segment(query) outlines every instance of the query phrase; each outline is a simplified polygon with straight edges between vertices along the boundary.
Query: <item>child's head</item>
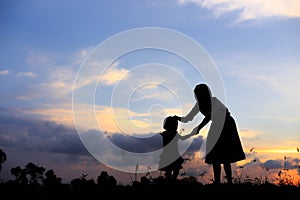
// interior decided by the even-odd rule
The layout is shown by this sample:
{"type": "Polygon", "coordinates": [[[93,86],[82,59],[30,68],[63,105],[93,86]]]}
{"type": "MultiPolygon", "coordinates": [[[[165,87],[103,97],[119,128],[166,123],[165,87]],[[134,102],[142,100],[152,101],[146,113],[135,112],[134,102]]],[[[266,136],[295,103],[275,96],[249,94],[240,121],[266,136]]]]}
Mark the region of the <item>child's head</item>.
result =
{"type": "Polygon", "coordinates": [[[163,124],[163,128],[166,130],[177,130],[178,126],[178,122],[176,118],[177,117],[169,116],[167,117],[166,117],[163,124]]]}

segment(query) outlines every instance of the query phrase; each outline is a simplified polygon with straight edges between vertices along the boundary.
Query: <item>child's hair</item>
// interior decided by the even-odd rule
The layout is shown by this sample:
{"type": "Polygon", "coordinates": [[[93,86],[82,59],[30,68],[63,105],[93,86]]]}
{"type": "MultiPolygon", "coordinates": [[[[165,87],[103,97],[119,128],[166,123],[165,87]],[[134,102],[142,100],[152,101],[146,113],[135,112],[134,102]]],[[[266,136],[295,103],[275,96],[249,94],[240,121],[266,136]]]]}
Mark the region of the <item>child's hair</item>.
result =
{"type": "Polygon", "coordinates": [[[163,124],[163,128],[166,130],[177,130],[178,124],[177,118],[172,116],[167,116],[169,117],[166,117],[163,124]]]}

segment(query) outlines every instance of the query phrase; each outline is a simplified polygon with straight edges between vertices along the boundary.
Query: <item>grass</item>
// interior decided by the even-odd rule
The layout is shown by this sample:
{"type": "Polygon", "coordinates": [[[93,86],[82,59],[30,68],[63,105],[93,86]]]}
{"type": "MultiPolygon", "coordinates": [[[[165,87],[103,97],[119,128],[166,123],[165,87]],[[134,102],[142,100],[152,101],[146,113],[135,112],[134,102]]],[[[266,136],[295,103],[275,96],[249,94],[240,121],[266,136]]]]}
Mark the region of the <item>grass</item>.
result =
{"type": "Polygon", "coordinates": [[[186,196],[194,197],[198,195],[210,195],[210,197],[218,197],[222,194],[222,198],[240,194],[245,195],[248,197],[254,197],[259,194],[282,195],[282,193],[286,197],[294,197],[294,195],[300,194],[300,185],[284,184],[275,184],[262,181],[253,182],[251,181],[241,181],[235,180],[233,184],[227,184],[225,183],[217,185],[211,184],[204,184],[200,182],[194,177],[185,177],[174,182],[167,182],[165,178],[161,176],[151,179],[144,176],[139,181],[135,181],[128,185],[123,185],[114,183],[110,185],[108,182],[96,183],[90,179],[81,178],[79,182],[72,182],[72,184],[55,184],[49,185],[37,184],[19,184],[13,181],[9,181],[5,183],[0,183],[0,194],[7,195],[12,198],[22,196],[22,198],[40,198],[53,198],[64,197],[73,198],[84,197],[97,198],[101,196],[108,196],[111,198],[119,197],[126,198],[132,198],[136,197],[145,198],[158,198],[164,196],[186,196]]]}
{"type": "MultiPolygon", "coordinates": [[[[124,185],[118,182],[114,177],[109,175],[105,170],[101,172],[96,181],[87,178],[87,174],[82,174],[81,177],[73,179],[69,184],[61,184],[62,179],[56,176],[53,170],[47,170],[43,167],[38,166],[32,163],[28,163],[24,168],[18,166],[11,169],[11,173],[15,176],[15,180],[10,180],[6,182],[0,182],[0,195],[4,197],[17,198],[35,199],[58,198],[64,197],[69,198],[99,198],[104,196],[110,198],[114,198],[118,197],[134,199],[149,198],[156,198],[172,196],[179,197],[189,197],[193,198],[202,195],[211,195],[208,197],[233,197],[241,195],[248,198],[255,198],[259,197],[258,195],[263,194],[272,196],[277,195],[284,195],[281,197],[288,198],[293,197],[300,194],[300,182],[296,182],[286,165],[287,161],[285,155],[283,168],[276,174],[275,178],[269,177],[270,169],[261,166],[259,169],[265,174],[259,177],[251,177],[244,171],[247,166],[238,166],[233,171],[234,173],[233,184],[228,184],[224,183],[217,185],[210,183],[204,183],[200,181],[199,177],[187,176],[185,172],[179,179],[173,182],[169,182],[162,176],[152,177],[148,172],[138,180],[136,174],[130,185],[124,185]]],[[[206,171],[199,174],[203,178],[206,171]]],[[[295,167],[300,170],[299,163],[295,167]]],[[[257,163],[255,158],[251,163],[257,163]]],[[[249,167],[253,167],[251,164],[249,167]]]]}

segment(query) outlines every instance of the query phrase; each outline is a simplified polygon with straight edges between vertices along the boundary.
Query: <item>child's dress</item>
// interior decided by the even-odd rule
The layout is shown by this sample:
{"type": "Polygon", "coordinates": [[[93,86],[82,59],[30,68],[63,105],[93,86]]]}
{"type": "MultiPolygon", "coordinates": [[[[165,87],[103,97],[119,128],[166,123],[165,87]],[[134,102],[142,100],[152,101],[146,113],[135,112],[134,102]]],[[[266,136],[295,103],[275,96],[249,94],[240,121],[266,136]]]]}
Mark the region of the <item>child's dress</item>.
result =
{"type": "Polygon", "coordinates": [[[183,168],[182,163],[183,165],[184,160],[179,153],[177,144],[178,142],[179,136],[180,136],[177,131],[169,131],[167,130],[161,133],[160,133],[163,138],[163,151],[161,155],[160,156],[159,165],[158,169],[162,171],[167,171],[179,169],[179,170],[183,168]]]}

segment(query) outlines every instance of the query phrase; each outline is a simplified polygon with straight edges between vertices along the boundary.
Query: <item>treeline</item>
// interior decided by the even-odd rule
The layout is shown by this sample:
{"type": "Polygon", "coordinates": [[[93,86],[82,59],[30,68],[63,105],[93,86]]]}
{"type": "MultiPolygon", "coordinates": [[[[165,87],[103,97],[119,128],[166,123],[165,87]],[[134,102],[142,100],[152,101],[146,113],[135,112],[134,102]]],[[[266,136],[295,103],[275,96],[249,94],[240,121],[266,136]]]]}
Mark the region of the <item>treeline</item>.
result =
{"type": "MultiPolygon", "coordinates": [[[[62,183],[62,178],[58,177],[52,169],[48,169],[30,162],[22,168],[19,166],[11,168],[10,172],[15,179],[4,182],[0,179],[0,194],[2,197],[19,198],[56,198],[65,197],[69,198],[105,196],[111,198],[119,197],[130,198],[134,198],[140,195],[147,198],[151,197],[158,198],[162,195],[167,196],[169,195],[174,196],[181,195],[194,197],[197,194],[209,194],[218,197],[221,193],[230,197],[237,192],[247,194],[248,197],[261,193],[274,195],[275,194],[284,193],[286,198],[289,195],[300,194],[300,185],[287,185],[289,184],[277,185],[266,182],[255,184],[251,182],[236,182],[233,184],[223,184],[219,185],[209,184],[203,184],[194,177],[190,176],[181,178],[174,182],[169,182],[162,176],[154,178],[146,174],[139,179],[134,181],[129,185],[123,185],[119,183],[114,176],[109,175],[107,171],[101,171],[96,179],[91,178],[87,178],[88,174],[82,174],[81,177],[72,179],[68,184],[62,183]]],[[[3,163],[6,161],[6,155],[0,148],[0,171],[3,163]]]]}

